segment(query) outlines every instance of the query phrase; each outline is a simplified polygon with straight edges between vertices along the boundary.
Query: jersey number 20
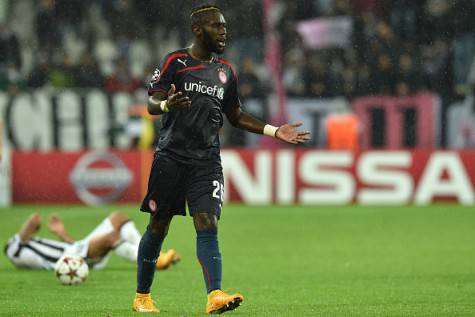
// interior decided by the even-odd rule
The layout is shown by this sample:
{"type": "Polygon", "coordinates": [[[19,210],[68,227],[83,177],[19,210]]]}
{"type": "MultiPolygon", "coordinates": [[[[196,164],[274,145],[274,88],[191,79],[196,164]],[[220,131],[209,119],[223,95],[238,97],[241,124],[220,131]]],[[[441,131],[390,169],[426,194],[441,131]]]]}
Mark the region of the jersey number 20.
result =
{"type": "Polygon", "coordinates": [[[222,202],[224,198],[224,184],[223,184],[216,180],[213,181],[213,186],[215,186],[215,188],[213,191],[213,197],[221,200],[222,202]]]}

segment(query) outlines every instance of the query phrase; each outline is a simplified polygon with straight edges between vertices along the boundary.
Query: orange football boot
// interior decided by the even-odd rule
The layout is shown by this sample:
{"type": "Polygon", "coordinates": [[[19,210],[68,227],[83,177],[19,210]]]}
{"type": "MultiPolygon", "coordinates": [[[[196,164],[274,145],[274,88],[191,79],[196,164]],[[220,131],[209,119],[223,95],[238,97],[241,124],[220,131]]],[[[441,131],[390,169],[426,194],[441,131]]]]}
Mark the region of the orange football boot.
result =
{"type": "Polygon", "coordinates": [[[211,314],[215,314],[215,313],[219,314],[223,313],[227,311],[233,310],[239,306],[244,299],[240,293],[236,293],[231,295],[227,294],[221,290],[218,289],[213,291],[208,294],[208,301],[206,307],[206,313],[211,314]]]}
{"type": "Polygon", "coordinates": [[[163,270],[167,269],[170,265],[174,265],[175,264],[181,260],[181,257],[177,254],[175,250],[171,249],[163,253],[162,250],[157,260],[156,266],[157,270],[163,270]]]}
{"type": "Polygon", "coordinates": [[[146,294],[136,293],[136,295],[133,302],[132,309],[133,311],[147,313],[158,313],[160,312],[158,308],[155,305],[154,301],[153,301],[150,293],[146,294]]]}

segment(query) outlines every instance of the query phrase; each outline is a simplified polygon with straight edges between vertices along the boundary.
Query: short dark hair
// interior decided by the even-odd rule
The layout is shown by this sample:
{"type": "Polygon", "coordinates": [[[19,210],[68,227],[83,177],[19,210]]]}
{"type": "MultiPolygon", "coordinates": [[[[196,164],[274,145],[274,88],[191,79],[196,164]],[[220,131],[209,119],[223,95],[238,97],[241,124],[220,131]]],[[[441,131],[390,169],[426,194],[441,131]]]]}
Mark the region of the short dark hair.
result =
{"type": "Polygon", "coordinates": [[[213,11],[218,11],[216,12],[222,13],[222,9],[215,5],[206,4],[208,5],[203,5],[195,7],[191,10],[190,16],[192,25],[196,23],[197,23],[201,22],[201,17],[202,19],[203,15],[213,11]]]}

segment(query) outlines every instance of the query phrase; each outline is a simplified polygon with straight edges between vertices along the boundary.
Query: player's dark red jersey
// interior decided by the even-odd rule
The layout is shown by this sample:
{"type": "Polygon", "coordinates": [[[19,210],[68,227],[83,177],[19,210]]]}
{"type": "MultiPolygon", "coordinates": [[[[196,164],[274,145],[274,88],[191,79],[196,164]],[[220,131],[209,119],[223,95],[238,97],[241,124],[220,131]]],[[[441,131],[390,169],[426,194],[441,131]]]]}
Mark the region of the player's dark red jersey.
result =
{"type": "Polygon", "coordinates": [[[214,160],[220,161],[220,150],[219,131],[223,124],[223,114],[231,109],[240,106],[237,88],[237,78],[230,64],[225,60],[215,57],[209,62],[202,62],[195,59],[189,54],[187,49],[181,49],[165,56],[160,67],[156,69],[150,83],[148,92],[150,96],[156,92],[162,92],[166,95],[172,84],[176,85],[176,91],[187,95],[191,100],[191,108],[187,110],[173,110],[162,115],[162,126],[158,143],[157,151],[174,158],[185,163],[204,163],[214,160]]]}

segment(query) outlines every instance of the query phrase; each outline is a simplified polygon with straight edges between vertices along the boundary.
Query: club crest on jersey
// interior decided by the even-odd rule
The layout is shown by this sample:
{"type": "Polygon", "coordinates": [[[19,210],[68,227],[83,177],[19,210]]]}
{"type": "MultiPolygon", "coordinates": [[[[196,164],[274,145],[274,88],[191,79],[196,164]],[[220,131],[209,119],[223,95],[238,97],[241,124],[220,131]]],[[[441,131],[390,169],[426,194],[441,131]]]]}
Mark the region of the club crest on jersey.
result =
{"type": "Polygon", "coordinates": [[[221,82],[221,83],[225,84],[227,81],[228,80],[227,75],[224,69],[223,68],[219,68],[218,71],[218,77],[221,82]]]}

